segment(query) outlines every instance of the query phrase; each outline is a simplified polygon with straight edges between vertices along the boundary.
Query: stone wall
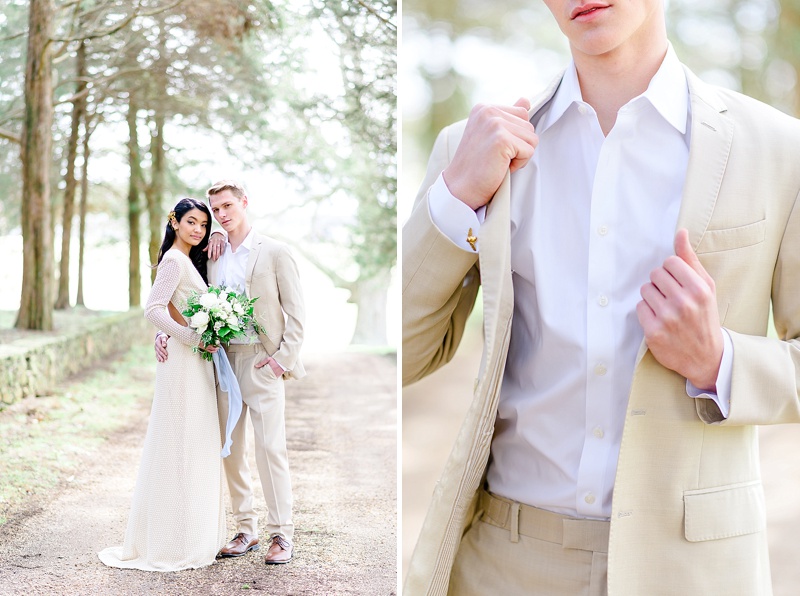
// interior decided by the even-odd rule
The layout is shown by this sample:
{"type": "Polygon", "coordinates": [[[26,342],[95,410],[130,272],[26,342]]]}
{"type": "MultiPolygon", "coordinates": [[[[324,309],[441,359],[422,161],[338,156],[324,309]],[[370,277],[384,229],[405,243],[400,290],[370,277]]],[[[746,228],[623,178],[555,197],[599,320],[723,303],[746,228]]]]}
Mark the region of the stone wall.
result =
{"type": "Polygon", "coordinates": [[[10,343],[0,344],[0,409],[24,397],[51,393],[65,379],[90,367],[106,357],[126,351],[136,344],[152,338],[153,327],[144,319],[141,309],[131,311],[88,318],[79,328],[61,333],[50,333],[20,338],[10,343]]]}

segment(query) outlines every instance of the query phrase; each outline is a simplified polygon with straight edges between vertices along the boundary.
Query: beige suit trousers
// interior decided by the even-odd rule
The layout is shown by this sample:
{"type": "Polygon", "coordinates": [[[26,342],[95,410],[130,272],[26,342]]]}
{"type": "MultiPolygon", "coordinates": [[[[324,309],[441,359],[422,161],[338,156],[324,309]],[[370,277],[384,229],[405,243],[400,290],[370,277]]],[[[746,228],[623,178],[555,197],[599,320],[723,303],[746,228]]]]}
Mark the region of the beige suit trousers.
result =
{"type": "Polygon", "coordinates": [[[482,596],[488,594],[548,596],[605,596],[607,592],[607,559],[609,522],[571,518],[502,499],[481,491],[479,508],[476,519],[461,541],[453,567],[448,593],[452,596],[482,596]]]}
{"type": "MultiPolygon", "coordinates": [[[[249,412],[254,431],[256,461],[267,508],[266,530],[269,536],[280,535],[291,542],[293,538],[292,507],[292,493],[285,433],[285,403],[284,380],[276,376],[269,365],[257,369],[254,365],[268,356],[262,344],[232,345],[225,349],[240,387],[243,400],[242,413],[232,433],[231,454],[223,460],[237,531],[258,536],[257,517],[254,507],[251,475],[247,458],[246,431],[246,419],[249,412]]],[[[223,435],[228,411],[228,401],[226,393],[218,392],[218,407],[220,424],[223,435]]]]}

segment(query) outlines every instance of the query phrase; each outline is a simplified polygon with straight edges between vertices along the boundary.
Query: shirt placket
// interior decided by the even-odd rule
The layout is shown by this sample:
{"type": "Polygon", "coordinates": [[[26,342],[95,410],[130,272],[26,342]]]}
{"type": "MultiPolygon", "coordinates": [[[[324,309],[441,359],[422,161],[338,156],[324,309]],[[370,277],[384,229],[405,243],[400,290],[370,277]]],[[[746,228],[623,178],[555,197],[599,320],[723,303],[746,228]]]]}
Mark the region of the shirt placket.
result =
{"type": "MultiPolygon", "coordinates": [[[[615,373],[615,346],[614,306],[610,300],[614,278],[615,233],[612,222],[620,165],[619,136],[615,127],[601,142],[593,179],[589,227],[586,311],[586,386],[584,442],[577,479],[576,510],[581,517],[604,517],[605,501],[610,498],[610,491],[606,485],[606,472],[612,447],[609,430],[612,420],[613,389],[615,373]]],[[[598,122],[594,119],[593,124],[600,135],[598,122]]]]}

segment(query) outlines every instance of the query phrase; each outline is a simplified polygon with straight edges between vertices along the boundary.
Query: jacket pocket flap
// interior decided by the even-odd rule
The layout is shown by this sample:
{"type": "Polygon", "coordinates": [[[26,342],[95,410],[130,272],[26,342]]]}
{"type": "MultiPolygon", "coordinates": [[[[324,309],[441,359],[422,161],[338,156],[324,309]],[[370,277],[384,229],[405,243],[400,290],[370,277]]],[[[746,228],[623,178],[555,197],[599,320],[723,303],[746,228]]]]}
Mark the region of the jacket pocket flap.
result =
{"type": "Polygon", "coordinates": [[[684,491],[685,515],[685,538],[690,542],[695,542],[719,539],[764,531],[766,524],[766,517],[763,490],[760,480],[706,489],[684,491]]]}
{"type": "Polygon", "coordinates": [[[701,239],[697,248],[697,254],[709,253],[742,248],[760,243],[766,238],[766,218],[762,220],[742,226],[732,228],[713,230],[706,230],[701,239]]]}

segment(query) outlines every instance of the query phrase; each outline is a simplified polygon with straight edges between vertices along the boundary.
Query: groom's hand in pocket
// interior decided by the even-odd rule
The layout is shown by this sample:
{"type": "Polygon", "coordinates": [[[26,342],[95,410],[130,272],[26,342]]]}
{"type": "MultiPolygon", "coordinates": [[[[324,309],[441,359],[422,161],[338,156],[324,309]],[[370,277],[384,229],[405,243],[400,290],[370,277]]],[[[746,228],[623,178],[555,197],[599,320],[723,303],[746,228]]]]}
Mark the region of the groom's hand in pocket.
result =
{"type": "Polygon", "coordinates": [[[284,370],[273,357],[267,357],[267,358],[255,364],[255,367],[259,369],[267,365],[272,369],[276,377],[280,378],[284,374],[284,370]]]}

